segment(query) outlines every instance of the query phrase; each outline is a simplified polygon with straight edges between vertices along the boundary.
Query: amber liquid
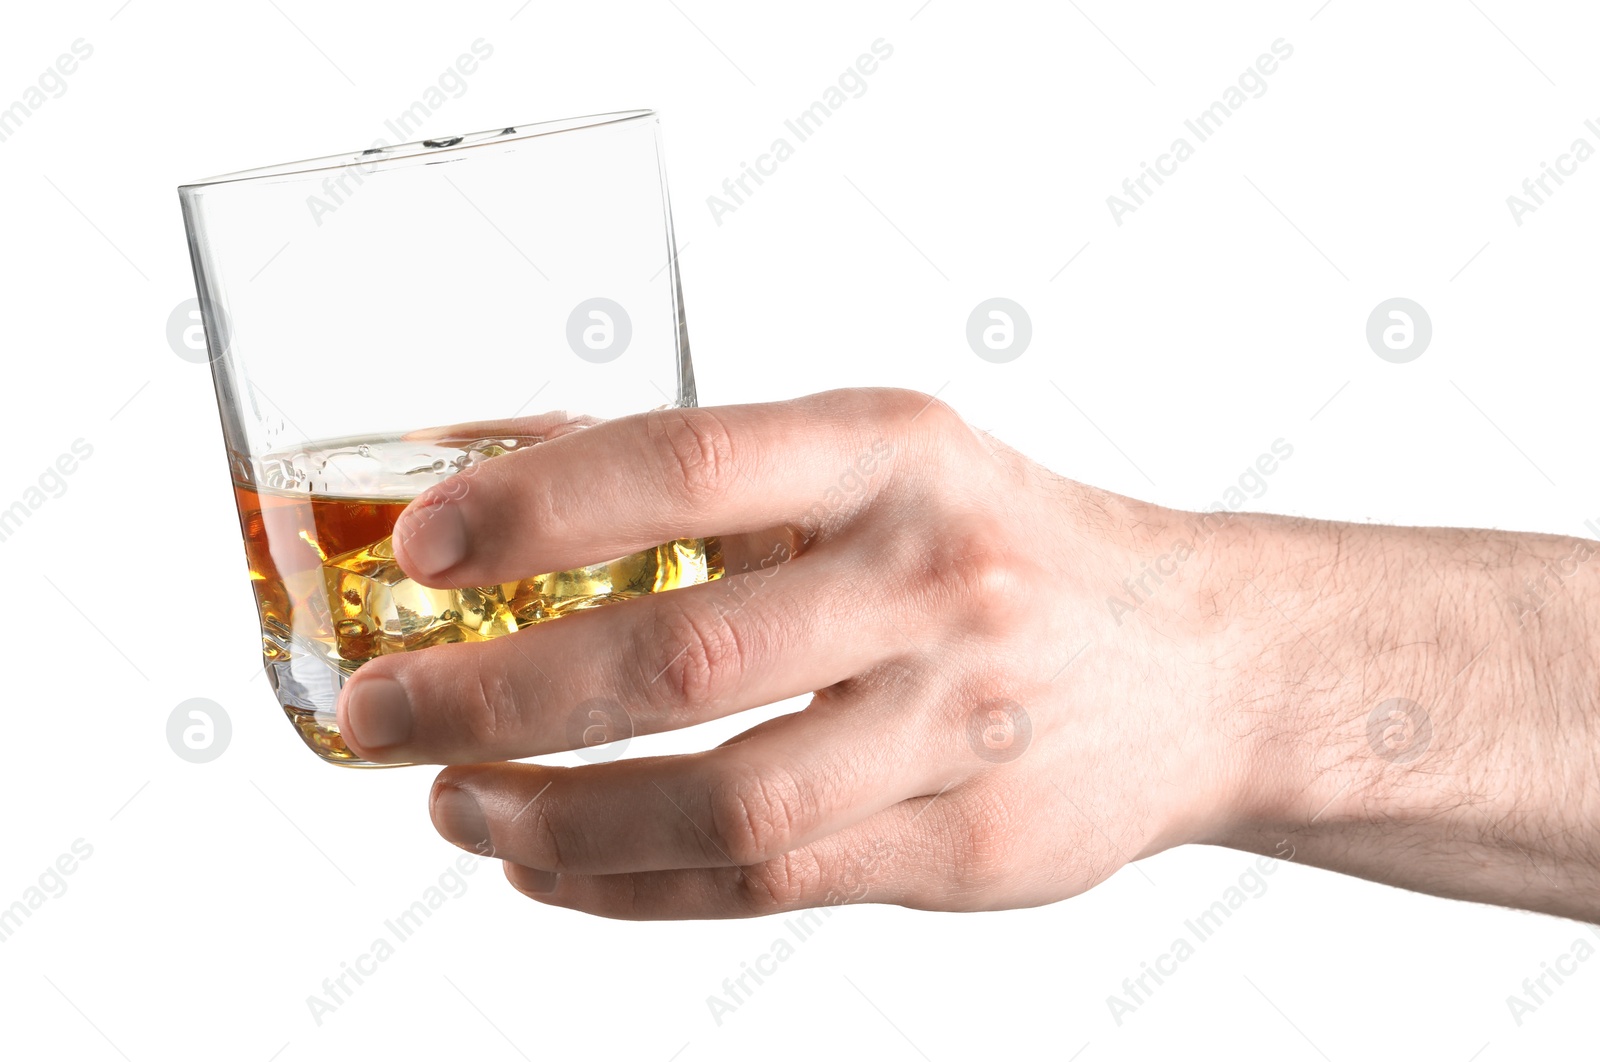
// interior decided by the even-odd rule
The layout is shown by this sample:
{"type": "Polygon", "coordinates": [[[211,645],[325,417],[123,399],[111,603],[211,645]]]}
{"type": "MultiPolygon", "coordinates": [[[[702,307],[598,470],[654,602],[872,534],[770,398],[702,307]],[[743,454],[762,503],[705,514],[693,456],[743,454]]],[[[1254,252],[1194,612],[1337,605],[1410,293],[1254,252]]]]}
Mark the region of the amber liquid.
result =
{"type": "Polygon", "coordinates": [[[400,513],[421,490],[480,461],[534,443],[537,439],[481,440],[458,448],[383,439],[344,440],[262,460],[267,486],[235,482],[235,492],[259,616],[265,666],[278,700],[304,742],[324,760],[346,766],[374,766],[351,752],[340,737],[334,712],[339,687],[358,666],[377,656],[457,642],[483,641],[584,609],[719,578],[723,571],[716,540],[680,539],[617,560],[486,587],[438,590],[411,581],[395,562],[389,536],[400,513]]]}

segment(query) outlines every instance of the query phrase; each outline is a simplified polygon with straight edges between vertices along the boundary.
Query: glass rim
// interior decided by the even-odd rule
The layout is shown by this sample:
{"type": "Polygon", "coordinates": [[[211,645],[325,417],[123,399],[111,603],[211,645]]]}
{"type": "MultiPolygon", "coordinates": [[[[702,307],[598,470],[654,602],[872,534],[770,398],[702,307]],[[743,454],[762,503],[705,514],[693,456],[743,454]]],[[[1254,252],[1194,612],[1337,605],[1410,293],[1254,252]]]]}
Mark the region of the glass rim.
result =
{"type": "Polygon", "coordinates": [[[245,169],[185,183],[178,186],[180,194],[223,185],[349,169],[358,166],[374,168],[391,163],[432,155],[448,158],[460,157],[476,149],[612,125],[656,118],[655,109],[643,108],[544,121],[465,134],[430,138],[399,144],[245,169]]]}

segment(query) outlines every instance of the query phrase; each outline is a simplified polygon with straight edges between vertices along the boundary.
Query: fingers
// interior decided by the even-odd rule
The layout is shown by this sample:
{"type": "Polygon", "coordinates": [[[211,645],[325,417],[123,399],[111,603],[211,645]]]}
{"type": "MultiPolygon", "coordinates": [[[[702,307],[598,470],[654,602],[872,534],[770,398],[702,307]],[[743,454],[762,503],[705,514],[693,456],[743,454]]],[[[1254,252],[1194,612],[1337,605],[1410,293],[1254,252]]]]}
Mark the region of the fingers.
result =
{"type": "Polygon", "coordinates": [[[506,876],[516,889],[541,902],[611,918],[644,920],[754,917],[812,908],[820,909],[789,924],[790,932],[802,940],[832,916],[831,906],[847,903],[891,903],[914,907],[954,909],[982,907],[982,899],[962,881],[962,866],[953,856],[952,838],[961,832],[948,826],[958,813],[955,793],[907,799],[823,839],[754,865],[597,875],[557,874],[507,861],[506,876]]]}
{"type": "Polygon", "coordinates": [[[858,560],[840,550],[820,547],[803,557],[762,570],[577,613],[487,642],[449,645],[378,657],[359,668],[340,693],[337,718],[345,741],[358,754],[375,762],[480,763],[579,748],[633,735],[674,729],[833,685],[865,670],[894,650],[894,632],[871,617],[872,602],[859,591],[858,560]],[[832,602],[831,616],[818,617],[817,601],[832,602]]]}
{"type": "Polygon", "coordinates": [[[521,764],[492,764],[446,770],[435,783],[431,808],[436,828],[452,843],[523,865],[560,874],[605,874],[673,869],[746,866],[764,863],[847,827],[911,796],[936,790],[946,782],[932,758],[916,754],[914,728],[904,716],[888,716],[863,704],[820,698],[808,710],[778,719],[741,741],[694,755],[618,761],[567,769],[521,764]]]}
{"type": "Polygon", "coordinates": [[[870,498],[897,446],[896,436],[915,418],[918,397],[911,392],[851,390],[772,404],[662,410],[602,423],[484,462],[423,492],[402,514],[394,529],[395,556],[411,578],[433,587],[489,585],[622,557],[676,538],[749,532],[855,507],[870,498]]]}

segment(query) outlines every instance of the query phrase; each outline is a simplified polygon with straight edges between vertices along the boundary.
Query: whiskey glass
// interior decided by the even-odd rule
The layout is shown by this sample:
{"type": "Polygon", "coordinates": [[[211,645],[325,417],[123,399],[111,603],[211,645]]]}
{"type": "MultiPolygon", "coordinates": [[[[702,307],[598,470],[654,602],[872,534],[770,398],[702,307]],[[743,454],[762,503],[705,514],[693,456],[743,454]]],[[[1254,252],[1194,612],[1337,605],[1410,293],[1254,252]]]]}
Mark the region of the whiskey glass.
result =
{"type": "Polygon", "coordinates": [[[717,578],[722,568],[716,540],[679,539],[633,556],[489,587],[437,590],[412,582],[395,562],[388,535],[406,503],[437,482],[465,491],[480,463],[608,418],[696,402],[657,115],[642,109],[454,135],[227,174],[178,188],[257,616],[265,668],[277,701],[305,745],[330,764],[370,767],[341,741],[335,715],[337,693],[354,670],[377,655],[502,636],[579,610],[717,578]]]}

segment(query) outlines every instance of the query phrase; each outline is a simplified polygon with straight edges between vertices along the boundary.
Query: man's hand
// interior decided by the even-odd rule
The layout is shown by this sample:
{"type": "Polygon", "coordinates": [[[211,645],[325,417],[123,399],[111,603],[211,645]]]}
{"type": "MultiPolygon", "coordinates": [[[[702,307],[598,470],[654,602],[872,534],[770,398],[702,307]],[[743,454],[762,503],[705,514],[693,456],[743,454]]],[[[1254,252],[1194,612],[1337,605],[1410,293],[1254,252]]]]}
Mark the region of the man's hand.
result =
{"type": "Polygon", "coordinates": [[[596,425],[496,459],[414,501],[395,528],[396,556],[410,576],[430,586],[486,585],[612,559],[680,537],[720,536],[728,575],[721,580],[576,614],[492,641],[382,657],[363,666],[343,690],[338,715],[345,741],[369,760],[456,763],[434,785],[432,818],[449,841],[505,859],[512,884],[546,902],[626,918],[724,917],[860,900],[958,911],[1048,903],[1086,890],[1129,861],[1184,842],[1225,843],[1281,855],[1288,840],[1301,859],[1447,894],[1599,915],[1594,865],[1572,855],[1595,850],[1593,633],[1600,621],[1593,575],[1539,615],[1543,635],[1468,662],[1466,643],[1513,634],[1492,616],[1495,592],[1564,540],[1370,528],[1175,512],[1067,482],[969,427],[940,402],[912,392],[851,390],[769,405],[660,411],[596,425]],[[560,768],[497,762],[582,746],[587,705],[625,712],[633,734],[674,729],[808,692],[811,704],[703,753],[560,768]],[[1369,715],[1386,697],[1427,706],[1433,739],[1418,757],[1383,756],[1369,740],[1369,715]],[[1554,768],[1583,787],[1588,815],[1549,846],[1561,821],[1547,799],[1527,797],[1554,768]],[[1179,541],[1187,547],[1131,614],[1107,603],[1179,541]],[[1481,729],[1506,705],[1537,729],[1523,742],[1481,729]],[[1537,755],[1550,741],[1563,745],[1559,769],[1537,755]],[[1589,686],[1567,681],[1586,661],[1589,686]],[[1586,606],[1589,627],[1566,621],[1586,606]]]}
{"type": "Polygon", "coordinates": [[[743,916],[858,898],[949,910],[1041,904],[1084,891],[1132,859],[1193,837],[1244,777],[1238,751],[1213,724],[1213,649],[1179,621],[1116,628],[1103,600],[1139,563],[1159,510],[1068,483],[971,430],[943,404],[913,392],[848,390],[772,405],[660,411],[601,424],[482,464],[466,489],[434,490],[415,501],[395,527],[396,556],[411,576],[432,586],[484,585],[618,557],[679,537],[720,535],[728,575],[721,580],[572,615],[498,640],[382,657],[363,666],[343,691],[339,724],[350,745],[370,760],[483,764],[444,771],[433,793],[433,819],[446,838],[474,850],[487,838],[517,886],[550,902],[627,918],[743,916]],[[815,690],[811,704],[698,755],[623,760],[568,769],[490,762],[568,749],[581,743],[573,712],[588,701],[622,705],[636,734],[674,729],[815,690]]]}

